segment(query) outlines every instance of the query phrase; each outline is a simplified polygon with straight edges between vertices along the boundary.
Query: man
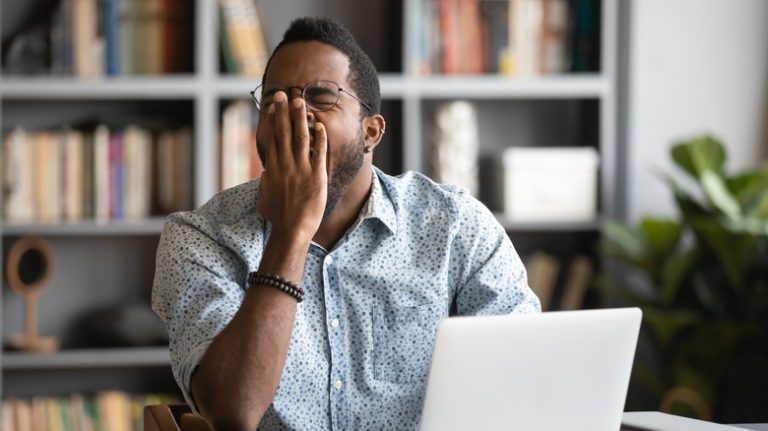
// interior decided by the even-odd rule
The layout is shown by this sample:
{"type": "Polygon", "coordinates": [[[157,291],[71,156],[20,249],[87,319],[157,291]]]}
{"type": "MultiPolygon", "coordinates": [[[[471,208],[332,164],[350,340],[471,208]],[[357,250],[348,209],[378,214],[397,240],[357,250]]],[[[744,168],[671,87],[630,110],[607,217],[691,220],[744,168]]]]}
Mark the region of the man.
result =
{"type": "Polygon", "coordinates": [[[257,134],[258,147],[265,169],[260,179],[223,191],[197,210],[170,215],[159,245],[152,306],[169,328],[173,372],[187,400],[218,429],[407,429],[417,428],[437,323],[449,315],[490,314],[540,311],[539,301],[527,286],[525,271],[506,234],[486,208],[456,187],[437,185],[422,175],[409,173],[395,179],[372,167],[372,153],[385,131],[376,69],[348,32],[333,21],[318,19],[295,20],[270,58],[262,85],[253,92],[260,110],[257,134]]]}

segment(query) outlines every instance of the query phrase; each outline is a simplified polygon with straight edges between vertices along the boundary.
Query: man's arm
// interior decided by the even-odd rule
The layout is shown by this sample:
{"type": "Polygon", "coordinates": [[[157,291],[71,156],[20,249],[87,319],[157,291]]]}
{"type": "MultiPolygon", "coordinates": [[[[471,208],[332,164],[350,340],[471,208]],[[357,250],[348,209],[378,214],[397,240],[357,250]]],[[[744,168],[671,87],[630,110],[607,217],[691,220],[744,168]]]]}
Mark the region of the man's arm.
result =
{"type": "MultiPolygon", "coordinates": [[[[248,287],[242,304],[231,321],[209,346],[191,380],[191,388],[199,410],[218,429],[256,429],[275,394],[287,355],[297,303],[293,297],[271,287],[258,285],[248,287]]],[[[327,139],[324,126],[318,122],[315,127],[315,144],[311,154],[306,109],[302,98],[295,98],[290,106],[284,93],[278,92],[264,122],[259,121],[259,137],[267,141],[265,170],[261,178],[257,208],[271,223],[272,231],[265,247],[259,269],[263,273],[276,275],[298,284],[302,279],[306,255],[310,243],[320,224],[325,206],[327,189],[326,155],[327,139]]]]}
{"type": "Polygon", "coordinates": [[[464,228],[459,231],[453,241],[451,255],[456,261],[451,264],[456,269],[458,289],[452,314],[457,315],[484,315],[518,313],[533,313],[540,312],[540,302],[528,285],[526,272],[522,262],[506,233],[487,208],[470,196],[464,196],[461,212],[464,228]]]}
{"type": "MultiPolygon", "coordinates": [[[[230,323],[212,342],[192,378],[191,387],[200,412],[218,429],[255,429],[272,400],[281,376],[288,349],[297,302],[294,298],[276,289],[262,286],[251,286],[246,292],[242,305],[230,323]]],[[[260,271],[271,274],[278,274],[288,280],[301,280],[307,246],[298,241],[272,235],[268,241],[264,251],[260,271]]]]}

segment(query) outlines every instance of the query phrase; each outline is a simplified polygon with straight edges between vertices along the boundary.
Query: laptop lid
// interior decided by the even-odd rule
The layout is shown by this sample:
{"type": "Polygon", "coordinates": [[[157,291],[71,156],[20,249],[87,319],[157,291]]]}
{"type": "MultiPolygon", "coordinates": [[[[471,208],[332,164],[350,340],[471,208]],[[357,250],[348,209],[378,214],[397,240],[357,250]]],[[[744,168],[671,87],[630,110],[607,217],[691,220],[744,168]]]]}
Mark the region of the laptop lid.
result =
{"type": "Polygon", "coordinates": [[[625,308],[558,312],[525,315],[487,316],[449,318],[440,323],[434,348],[421,421],[421,431],[452,430],[554,430],[619,431],[641,320],[641,311],[637,308],[625,308]]]}

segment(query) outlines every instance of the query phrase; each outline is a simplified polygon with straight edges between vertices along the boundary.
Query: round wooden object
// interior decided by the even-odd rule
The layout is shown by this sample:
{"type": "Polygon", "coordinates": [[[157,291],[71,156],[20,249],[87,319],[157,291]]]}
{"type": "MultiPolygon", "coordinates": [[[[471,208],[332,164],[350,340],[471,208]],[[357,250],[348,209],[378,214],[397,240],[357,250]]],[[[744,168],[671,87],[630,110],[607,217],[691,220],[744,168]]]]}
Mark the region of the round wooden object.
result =
{"type": "Polygon", "coordinates": [[[48,242],[39,237],[22,237],[15,242],[8,251],[6,263],[6,276],[10,286],[15,292],[24,297],[31,294],[34,295],[38,294],[46,287],[52,276],[54,264],[52,248],[48,242]],[[22,261],[26,256],[28,260],[31,256],[37,255],[40,268],[30,278],[28,274],[23,274],[22,261]]]}
{"type": "Polygon", "coordinates": [[[54,263],[52,248],[48,242],[38,237],[22,237],[15,242],[8,251],[5,272],[10,288],[24,299],[25,307],[25,334],[10,336],[8,343],[9,347],[20,350],[27,350],[43,352],[54,351],[58,349],[58,340],[51,337],[40,337],[37,332],[37,297],[48,285],[53,273],[54,263]]]}

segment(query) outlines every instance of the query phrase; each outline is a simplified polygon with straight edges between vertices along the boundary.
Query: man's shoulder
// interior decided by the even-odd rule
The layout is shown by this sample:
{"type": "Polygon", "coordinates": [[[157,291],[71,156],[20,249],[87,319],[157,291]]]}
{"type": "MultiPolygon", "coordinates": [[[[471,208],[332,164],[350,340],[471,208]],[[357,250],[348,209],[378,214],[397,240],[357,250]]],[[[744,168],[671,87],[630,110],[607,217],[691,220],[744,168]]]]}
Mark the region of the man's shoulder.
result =
{"type": "Polygon", "coordinates": [[[256,211],[260,179],[255,179],[248,182],[220,191],[198,208],[188,211],[182,211],[170,215],[168,221],[172,223],[188,225],[214,236],[223,229],[248,222],[253,223],[259,222],[262,218],[256,211]]]}
{"type": "Polygon", "coordinates": [[[466,189],[454,185],[437,183],[422,173],[412,171],[408,171],[397,176],[391,176],[377,170],[377,172],[383,187],[390,197],[397,205],[405,207],[413,206],[422,207],[427,204],[449,207],[454,207],[463,203],[468,199],[473,199],[466,189]]]}

